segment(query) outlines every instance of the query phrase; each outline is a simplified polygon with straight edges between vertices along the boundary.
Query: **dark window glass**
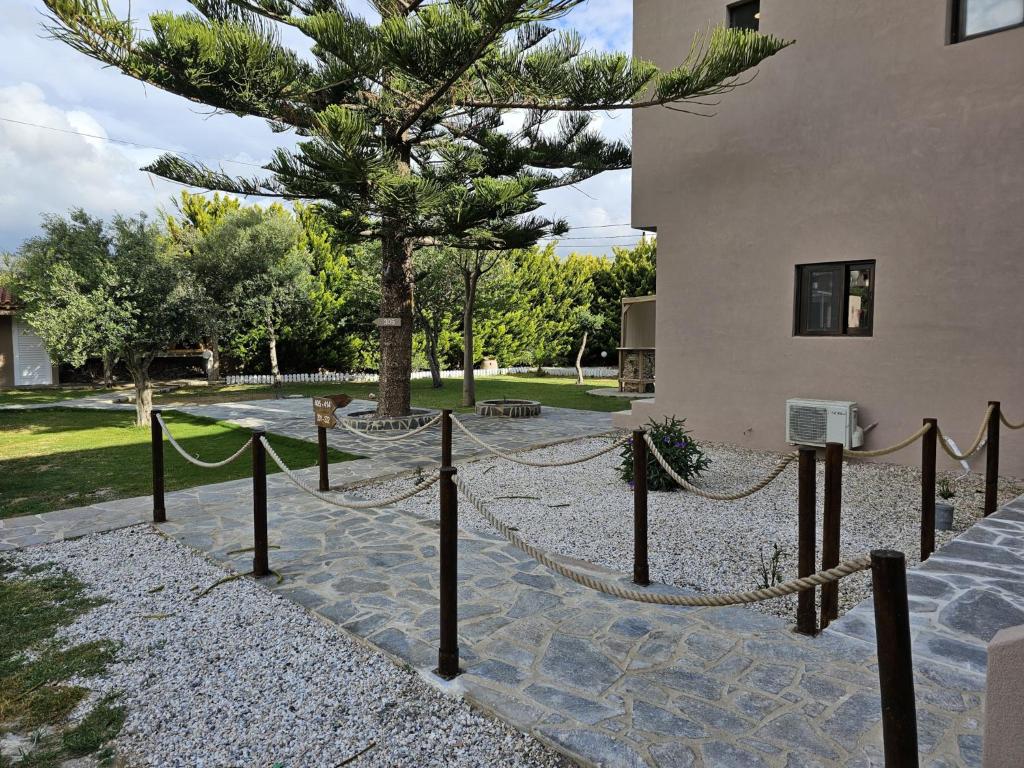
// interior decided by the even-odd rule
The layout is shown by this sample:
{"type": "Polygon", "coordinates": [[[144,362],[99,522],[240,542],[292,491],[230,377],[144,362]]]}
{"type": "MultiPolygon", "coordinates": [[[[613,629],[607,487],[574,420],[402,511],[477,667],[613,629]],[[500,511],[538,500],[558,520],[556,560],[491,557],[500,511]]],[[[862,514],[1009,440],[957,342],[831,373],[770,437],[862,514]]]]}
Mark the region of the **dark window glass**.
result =
{"type": "Polygon", "coordinates": [[[874,262],[848,262],[797,266],[796,331],[797,335],[871,335],[873,326],[874,262]]]}
{"type": "Polygon", "coordinates": [[[756,31],[759,29],[760,9],[760,0],[745,0],[728,6],[728,19],[729,27],[747,29],[756,31]]]}
{"type": "Polygon", "coordinates": [[[989,33],[1024,25],[1024,0],[953,0],[953,43],[989,33]]]}

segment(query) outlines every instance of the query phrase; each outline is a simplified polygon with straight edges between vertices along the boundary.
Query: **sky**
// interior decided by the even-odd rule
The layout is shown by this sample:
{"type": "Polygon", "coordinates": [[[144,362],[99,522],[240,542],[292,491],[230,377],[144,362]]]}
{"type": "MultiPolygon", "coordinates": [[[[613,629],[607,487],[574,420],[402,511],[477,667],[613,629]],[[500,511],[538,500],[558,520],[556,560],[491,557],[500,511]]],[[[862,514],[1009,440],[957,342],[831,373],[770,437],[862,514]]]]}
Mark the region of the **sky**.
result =
{"type": "MultiPolygon", "coordinates": [[[[41,215],[81,207],[96,216],[166,209],[181,187],[139,170],[166,150],[198,158],[231,173],[250,175],[269,158],[272,149],[287,140],[258,119],[211,114],[201,106],[136,81],[46,37],[42,0],[7,0],[0,35],[0,251],[14,251],[24,239],[38,233],[41,215]]],[[[579,185],[546,193],[542,215],[565,217],[573,228],[558,250],[564,255],[575,249],[610,254],[611,245],[632,245],[641,234],[629,228],[630,171],[608,172],[579,185]]],[[[588,0],[563,22],[581,31],[588,47],[599,50],[630,50],[632,0],[588,0]]],[[[150,13],[160,10],[186,11],[192,8],[183,0],[132,0],[131,12],[143,28],[150,13]]],[[[607,136],[629,138],[630,116],[622,113],[597,115],[597,122],[607,136]]],[[[289,29],[284,42],[302,45],[302,36],[289,29]]],[[[112,0],[111,5],[123,15],[129,0],[112,0]]],[[[359,12],[362,0],[354,0],[352,7],[359,12]]]]}

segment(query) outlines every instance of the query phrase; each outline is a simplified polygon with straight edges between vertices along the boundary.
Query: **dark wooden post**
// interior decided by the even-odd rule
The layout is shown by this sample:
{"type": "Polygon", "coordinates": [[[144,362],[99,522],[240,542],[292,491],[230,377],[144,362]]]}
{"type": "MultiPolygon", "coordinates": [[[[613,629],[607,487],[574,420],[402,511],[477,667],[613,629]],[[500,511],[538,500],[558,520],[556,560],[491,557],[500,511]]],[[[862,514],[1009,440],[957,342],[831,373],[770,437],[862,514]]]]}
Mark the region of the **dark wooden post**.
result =
{"type": "Polygon", "coordinates": [[[318,453],[319,475],[319,491],[325,492],[330,490],[328,467],[328,454],[327,431],[326,427],[317,427],[318,435],[318,453]]]}
{"type": "Polygon", "coordinates": [[[935,549],[935,517],[936,471],[938,428],[937,418],[926,418],[922,422],[931,426],[922,439],[921,476],[921,539],[920,543],[921,551],[920,560],[925,562],[935,549]]]}
{"type": "Polygon", "coordinates": [[[163,438],[162,430],[158,420],[161,413],[161,409],[151,409],[151,442],[152,464],[153,512],[153,523],[166,523],[163,438]]]}
{"type": "Polygon", "coordinates": [[[871,554],[875,621],[881,700],[885,768],[915,768],[919,765],[918,754],[917,727],[905,561],[904,553],[891,550],[873,550],[871,554]]]}
{"type": "MultiPolygon", "coordinates": [[[[816,561],[816,453],[814,448],[799,448],[798,494],[798,577],[805,577],[814,573],[816,561]]],[[[798,593],[796,628],[798,632],[812,635],[816,633],[815,590],[811,589],[798,593]]]]}
{"type": "Polygon", "coordinates": [[[270,574],[268,559],[266,451],[261,440],[267,434],[263,431],[254,431],[252,446],[253,508],[254,540],[253,575],[257,578],[270,574]]]}
{"type": "Polygon", "coordinates": [[[440,531],[439,550],[440,570],[439,581],[440,593],[439,642],[437,674],[444,679],[452,679],[459,674],[459,652],[457,634],[457,553],[458,531],[458,495],[454,479],[457,470],[452,466],[452,425],[451,410],[445,409],[442,413],[442,466],[440,470],[440,531]]]}
{"type": "MultiPolygon", "coordinates": [[[[825,459],[822,564],[822,571],[838,566],[840,554],[843,454],[844,446],[840,443],[828,443],[826,446],[825,459]]],[[[821,586],[821,616],[820,629],[824,630],[830,622],[838,618],[839,590],[839,582],[832,582],[821,586]]]]}
{"type": "Polygon", "coordinates": [[[644,430],[633,430],[632,437],[634,517],[634,556],[633,583],[643,586],[650,585],[648,553],[648,492],[647,475],[648,453],[647,445],[644,439],[644,430]]]}
{"type": "Polygon", "coordinates": [[[988,422],[987,439],[984,513],[986,517],[995,512],[998,504],[998,487],[1000,436],[1000,422],[1001,406],[999,401],[990,401],[989,405],[993,408],[988,422]]]}

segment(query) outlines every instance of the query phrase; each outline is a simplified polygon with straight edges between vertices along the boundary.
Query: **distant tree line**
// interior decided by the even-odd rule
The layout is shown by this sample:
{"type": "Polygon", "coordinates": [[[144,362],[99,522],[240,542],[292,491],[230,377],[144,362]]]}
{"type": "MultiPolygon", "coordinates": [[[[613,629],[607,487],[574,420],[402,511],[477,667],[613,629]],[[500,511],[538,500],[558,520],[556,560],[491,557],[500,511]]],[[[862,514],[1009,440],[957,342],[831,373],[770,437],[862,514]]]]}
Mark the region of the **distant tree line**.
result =
{"type": "MultiPolygon", "coordinates": [[[[37,329],[55,361],[81,367],[89,357],[103,359],[106,382],[120,363],[136,385],[139,423],[147,419],[151,397],[150,367],[155,357],[168,348],[200,345],[211,352],[214,377],[227,373],[377,370],[381,357],[375,323],[380,313],[380,257],[375,244],[345,245],[313,206],[245,206],[234,197],[185,193],[158,216],[116,216],[106,223],[78,209],[65,216],[44,216],[41,234],[26,241],[9,260],[3,279],[18,295],[25,319],[37,329]]],[[[618,342],[621,298],[655,291],[656,243],[646,239],[632,249],[615,248],[614,259],[578,253],[559,258],[553,245],[506,251],[425,248],[418,254],[414,278],[414,367],[432,370],[435,386],[441,386],[440,369],[476,367],[485,358],[496,358],[500,366],[613,363],[618,342]]],[[[463,382],[463,401],[471,405],[476,396],[471,373],[463,382]]]]}

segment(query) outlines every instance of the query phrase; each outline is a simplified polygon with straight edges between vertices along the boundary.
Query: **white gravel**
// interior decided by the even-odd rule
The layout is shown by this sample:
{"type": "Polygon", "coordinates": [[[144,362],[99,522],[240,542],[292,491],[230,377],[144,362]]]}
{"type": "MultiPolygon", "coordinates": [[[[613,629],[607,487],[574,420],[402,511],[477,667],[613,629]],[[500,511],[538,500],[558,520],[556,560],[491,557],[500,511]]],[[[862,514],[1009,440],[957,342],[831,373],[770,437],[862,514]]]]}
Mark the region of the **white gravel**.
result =
{"type": "Polygon", "coordinates": [[[73,574],[108,603],[85,614],[60,633],[74,643],[106,638],[119,644],[118,660],[99,677],[81,681],[97,695],[120,690],[128,717],[115,746],[127,765],[195,768],[231,766],[337,766],[371,744],[375,745],[351,764],[360,768],[406,766],[561,766],[561,759],[531,738],[498,721],[474,712],[465,702],[433,688],[415,674],[247,578],[230,581],[197,598],[198,592],[225,576],[226,572],[188,549],[142,526],[16,552],[9,556],[23,564],[54,563],[73,574]]]}
{"type": "MultiPolygon", "coordinates": [[[[685,492],[649,492],[649,554],[651,579],[704,592],[726,592],[760,587],[759,549],[770,559],[773,543],[782,547],[781,574],[784,579],[796,577],[796,465],[794,461],[775,482],[756,494],[735,502],[709,501],[685,492]]],[[[484,496],[494,500],[490,508],[519,529],[522,537],[549,550],[626,572],[633,572],[632,489],[618,477],[619,449],[587,463],[560,468],[531,468],[493,457],[457,467],[461,478],[484,496]]],[[[909,565],[918,561],[920,543],[920,477],[917,469],[880,463],[850,462],[844,463],[841,557],[854,556],[882,546],[905,551],[909,565]]],[[[781,455],[728,446],[705,444],[713,464],[699,482],[703,487],[720,492],[747,488],[769,473],[781,455]]],[[[981,515],[982,478],[974,474],[959,483],[953,532],[937,532],[937,548],[965,530],[981,515]]],[[[564,459],[592,452],[610,441],[596,437],[521,454],[536,460],[564,459]]],[[[840,607],[843,612],[870,595],[868,574],[857,574],[841,581],[840,607]]],[[[437,486],[399,505],[422,516],[438,517],[438,491],[437,486]]],[[[384,498],[407,488],[411,480],[407,477],[359,489],[368,498],[384,498]]],[[[755,604],[754,609],[786,617],[793,616],[795,597],[755,604]]],[[[488,527],[466,502],[460,504],[460,526],[483,530],[488,527]]],[[[818,461],[818,537],[820,558],[823,462],[818,461]]],[[[1001,483],[1003,501],[1024,492],[1020,483],[1001,483]]]]}

